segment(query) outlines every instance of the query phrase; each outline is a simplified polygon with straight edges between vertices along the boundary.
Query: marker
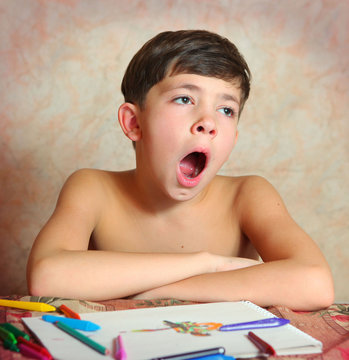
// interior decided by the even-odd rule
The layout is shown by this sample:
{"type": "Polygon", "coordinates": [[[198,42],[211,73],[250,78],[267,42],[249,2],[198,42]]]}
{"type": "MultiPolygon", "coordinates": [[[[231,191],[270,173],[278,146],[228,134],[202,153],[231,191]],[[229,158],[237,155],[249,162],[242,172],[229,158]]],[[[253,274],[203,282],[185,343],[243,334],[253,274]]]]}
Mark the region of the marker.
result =
{"type": "Polygon", "coordinates": [[[119,335],[115,340],[115,359],[118,360],[125,360],[127,359],[127,355],[126,351],[124,347],[123,341],[121,335],[119,335]]]}
{"type": "Polygon", "coordinates": [[[23,309],[33,311],[47,312],[56,311],[56,308],[53,306],[45,303],[37,302],[30,302],[20,301],[8,300],[0,299],[0,306],[11,307],[23,309]]]}
{"type": "Polygon", "coordinates": [[[16,338],[21,337],[26,339],[27,340],[31,339],[30,338],[29,335],[19,329],[15,326],[9,323],[2,323],[0,326],[1,327],[12,333],[16,338]]]}
{"type": "Polygon", "coordinates": [[[100,329],[101,327],[98,325],[92,322],[84,320],[80,320],[76,319],[63,317],[59,316],[49,315],[44,315],[43,314],[42,319],[47,322],[54,323],[58,321],[63,323],[66,324],[74,329],[77,329],[85,331],[95,331],[100,329]]]}
{"type": "Polygon", "coordinates": [[[98,352],[104,355],[105,355],[109,354],[109,350],[105,348],[105,347],[101,345],[77,331],[66,324],[60,321],[58,321],[54,323],[56,326],[65,332],[84,343],[85,345],[89,346],[98,352]]]}
{"type": "Polygon", "coordinates": [[[150,359],[153,360],[165,360],[169,359],[174,360],[179,360],[196,359],[196,358],[212,356],[219,355],[224,355],[225,353],[225,348],[223,347],[216,347],[214,348],[213,348],[202,350],[177,354],[173,355],[163,356],[156,358],[150,359]]]}
{"type": "Polygon", "coordinates": [[[276,352],[274,348],[269,344],[263,340],[251,331],[250,331],[247,336],[251,342],[253,342],[256,346],[263,354],[272,355],[276,355],[276,352]]]}
{"type": "Polygon", "coordinates": [[[291,321],[290,320],[281,318],[273,317],[275,318],[269,318],[261,320],[232,324],[224,325],[222,326],[217,330],[222,331],[231,331],[244,330],[253,329],[264,328],[277,327],[282,326],[287,324],[291,321]]]}
{"type": "Polygon", "coordinates": [[[3,344],[5,348],[15,352],[19,352],[20,351],[16,343],[15,345],[12,341],[6,340],[3,343],[3,344]]]}
{"type": "Polygon", "coordinates": [[[23,356],[28,356],[28,357],[40,360],[48,360],[49,358],[32,348],[23,343],[20,343],[18,346],[21,354],[25,355],[23,356]]]}
{"type": "Polygon", "coordinates": [[[3,342],[4,347],[13,351],[19,352],[19,350],[16,344],[17,344],[17,340],[14,334],[11,332],[0,326],[0,338],[3,342]]]}
{"type": "Polygon", "coordinates": [[[196,358],[194,359],[197,360],[235,360],[237,359],[231,356],[223,355],[210,355],[212,356],[207,356],[196,358]]]}
{"type": "Polygon", "coordinates": [[[24,344],[29,347],[30,347],[43,355],[47,357],[47,359],[51,360],[52,359],[52,355],[49,353],[47,349],[39,345],[29,341],[20,336],[20,337],[17,338],[18,343],[20,343],[24,344]]]}
{"type": "Polygon", "coordinates": [[[59,306],[59,309],[66,317],[71,318],[77,319],[81,320],[81,318],[79,314],[75,312],[71,309],[65,305],[63,304],[59,306]]]}
{"type": "Polygon", "coordinates": [[[14,334],[1,326],[0,327],[0,337],[4,342],[7,341],[8,343],[17,344],[17,340],[14,334]]]}

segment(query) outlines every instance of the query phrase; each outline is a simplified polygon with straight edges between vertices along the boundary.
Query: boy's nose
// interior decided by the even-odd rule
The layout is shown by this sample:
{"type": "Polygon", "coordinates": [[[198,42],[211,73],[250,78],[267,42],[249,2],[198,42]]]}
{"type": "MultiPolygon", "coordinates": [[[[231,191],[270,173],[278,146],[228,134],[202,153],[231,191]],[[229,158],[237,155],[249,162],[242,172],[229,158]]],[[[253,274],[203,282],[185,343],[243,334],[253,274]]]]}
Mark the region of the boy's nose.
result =
{"type": "Polygon", "coordinates": [[[216,137],[217,133],[216,123],[214,119],[210,117],[204,117],[192,125],[191,132],[194,134],[198,134],[200,133],[209,135],[212,139],[216,137]]]}

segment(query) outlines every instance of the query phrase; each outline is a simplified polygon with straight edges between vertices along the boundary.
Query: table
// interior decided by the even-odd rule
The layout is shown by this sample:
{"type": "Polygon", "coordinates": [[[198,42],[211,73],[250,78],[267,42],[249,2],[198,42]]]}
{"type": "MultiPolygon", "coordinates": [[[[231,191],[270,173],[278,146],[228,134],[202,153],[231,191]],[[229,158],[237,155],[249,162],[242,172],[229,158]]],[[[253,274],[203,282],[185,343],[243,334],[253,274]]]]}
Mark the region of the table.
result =
{"type": "MultiPolygon", "coordinates": [[[[290,359],[309,360],[349,360],[349,304],[334,304],[328,308],[317,311],[309,312],[303,312],[295,311],[283,306],[271,306],[266,309],[279,317],[290,319],[291,324],[319,340],[323,343],[323,353],[314,355],[283,356],[281,357],[275,356],[269,357],[270,360],[277,359],[292,360],[290,359]]],[[[58,298],[13,295],[0,297],[7,299],[29,301],[38,301],[47,303],[57,307],[63,303],[78,313],[82,313],[100,311],[110,311],[143,308],[163,306],[174,306],[179,305],[194,304],[194,302],[181,301],[173,299],[167,300],[141,300],[119,299],[96,302],[58,298]]],[[[30,334],[21,320],[22,317],[42,316],[42,313],[11,308],[0,307],[0,323],[7,322],[11,323],[30,334]]],[[[28,359],[20,354],[4,349],[0,344],[0,360],[22,360],[28,359]]]]}

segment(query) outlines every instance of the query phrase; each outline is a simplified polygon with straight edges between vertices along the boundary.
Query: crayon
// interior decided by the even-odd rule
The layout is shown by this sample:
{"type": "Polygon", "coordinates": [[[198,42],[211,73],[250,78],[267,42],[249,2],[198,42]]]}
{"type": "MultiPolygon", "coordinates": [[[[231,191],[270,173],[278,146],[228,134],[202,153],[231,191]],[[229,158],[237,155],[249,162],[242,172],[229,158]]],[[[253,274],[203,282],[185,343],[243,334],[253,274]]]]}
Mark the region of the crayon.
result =
{"type": "Polygon", "coordinates": [[[49,353],[47,349],[39,345],[34,343],[27,340],[22,337],[18,337],[17,339],[18,343],[21,343],[26,345],[27,346],[32,348],[43,355],[47,357],[47,359],[51,360],[52,359],[52,355],[49,353]]]}
{"type": "Polygon", "coordinates": [[[125,360],[127,359],[127,355],[123,342],[121,335],[119,335],[115,340],[115,359],[118,360],[125,360]]]}
{"type": "Polygon", "coordinates": [[[81,318],[79,314],[75,312],[71,309],[65,305],[63,304],[59,306],[59,309],[66,317],[71,318],[77,319],[81,320],[81,318]]]}
{"type": "Polygon", "coordinates": [[[16,338],[21,337],[25,338],[26,340],[30,340],[30,339],[29,335],[19,329],[15,326],[9,323],[1,323],[0,326],[13,334],[16,338]]]}
{"type": "Polygon", "coordinates": [[[261,352],[266,355],[276,355],[275,349],[269,344],[263,340],[254,333],[251,331],[249,331],[247,336],[249,339],[260,351],[261,352]]]}
{"type": "Polygon", "coordinates": [[[1,326],[0,327],[0,338],[4,341],[12,342],[13,344],[17,344],[17,340],[14,334],[1,326]]]}
{"type": "Polygon", "coordinates": [[[33,311],[47,312],[56,311],[56,308],[53,306],[45,303],[37,302],[30,302],[20,301],[8,300],[0,299],[0,306],[12,307],[17,308],[33,311]]]}
{"type": "Polygon", "coordinates": [[[56,321],[55,325],[62,330],[85,344],[85,345],[89,346],[98,352],[104,355],[105,355],[109,354],[109,350],[105,348],[105,347],[101,345],[77,331],[66,324],[62,323],[64,322],[56,321]]]}
{"type": "Polygon", "coordinates": [[[41,360],[48,360],[49,358],[41,353],[23,343],[20,343],[18,346],[21,354],[22,354],[27,357],[36,359],[41,360]]]}
{"type": "Polygon", "coordinates": [[[54,323],[58,321],[68,325],[69,326],[75,329],[86,331],[95,331],[100,329],[101,327],[98,325],[92,322],[86,320],[82,320],[51,315],[44,315],[43,314],[42,319],[47,322],[54,323]]]}

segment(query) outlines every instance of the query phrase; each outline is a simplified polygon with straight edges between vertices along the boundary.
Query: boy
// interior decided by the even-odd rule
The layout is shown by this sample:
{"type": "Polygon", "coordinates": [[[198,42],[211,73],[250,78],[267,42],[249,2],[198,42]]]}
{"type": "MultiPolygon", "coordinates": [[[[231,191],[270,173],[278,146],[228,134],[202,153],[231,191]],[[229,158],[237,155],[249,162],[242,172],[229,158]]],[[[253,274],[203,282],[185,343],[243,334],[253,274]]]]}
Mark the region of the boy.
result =
{"type": "Polygon", "coordinates": [[[321,252],[313,241],[290,217],[279,195],[267,181],[259,177],[225,177],[216,175],[234,147],[238,136],[237,123],[250,90],[250,71],[245,61],[233,44],[218,35],[205,31],[162,32],[145,44],[133,58],[126,71],[122,84],[125,101],[119,108],[119,122],[126,136],[133,141],[136,154],[136,169],[123,172],[112,172],[96,170],[80,170],[73,174],[64,185],[52,216],[37,237],[28,261],[28,286],[31,294],[97,300],[132,296],[136,298],[173,298],[203,302],[249,300],[261,306],[281,305],[304,310],[329,306],[333,301],[333,284],[330,270],[321,252]]]}

